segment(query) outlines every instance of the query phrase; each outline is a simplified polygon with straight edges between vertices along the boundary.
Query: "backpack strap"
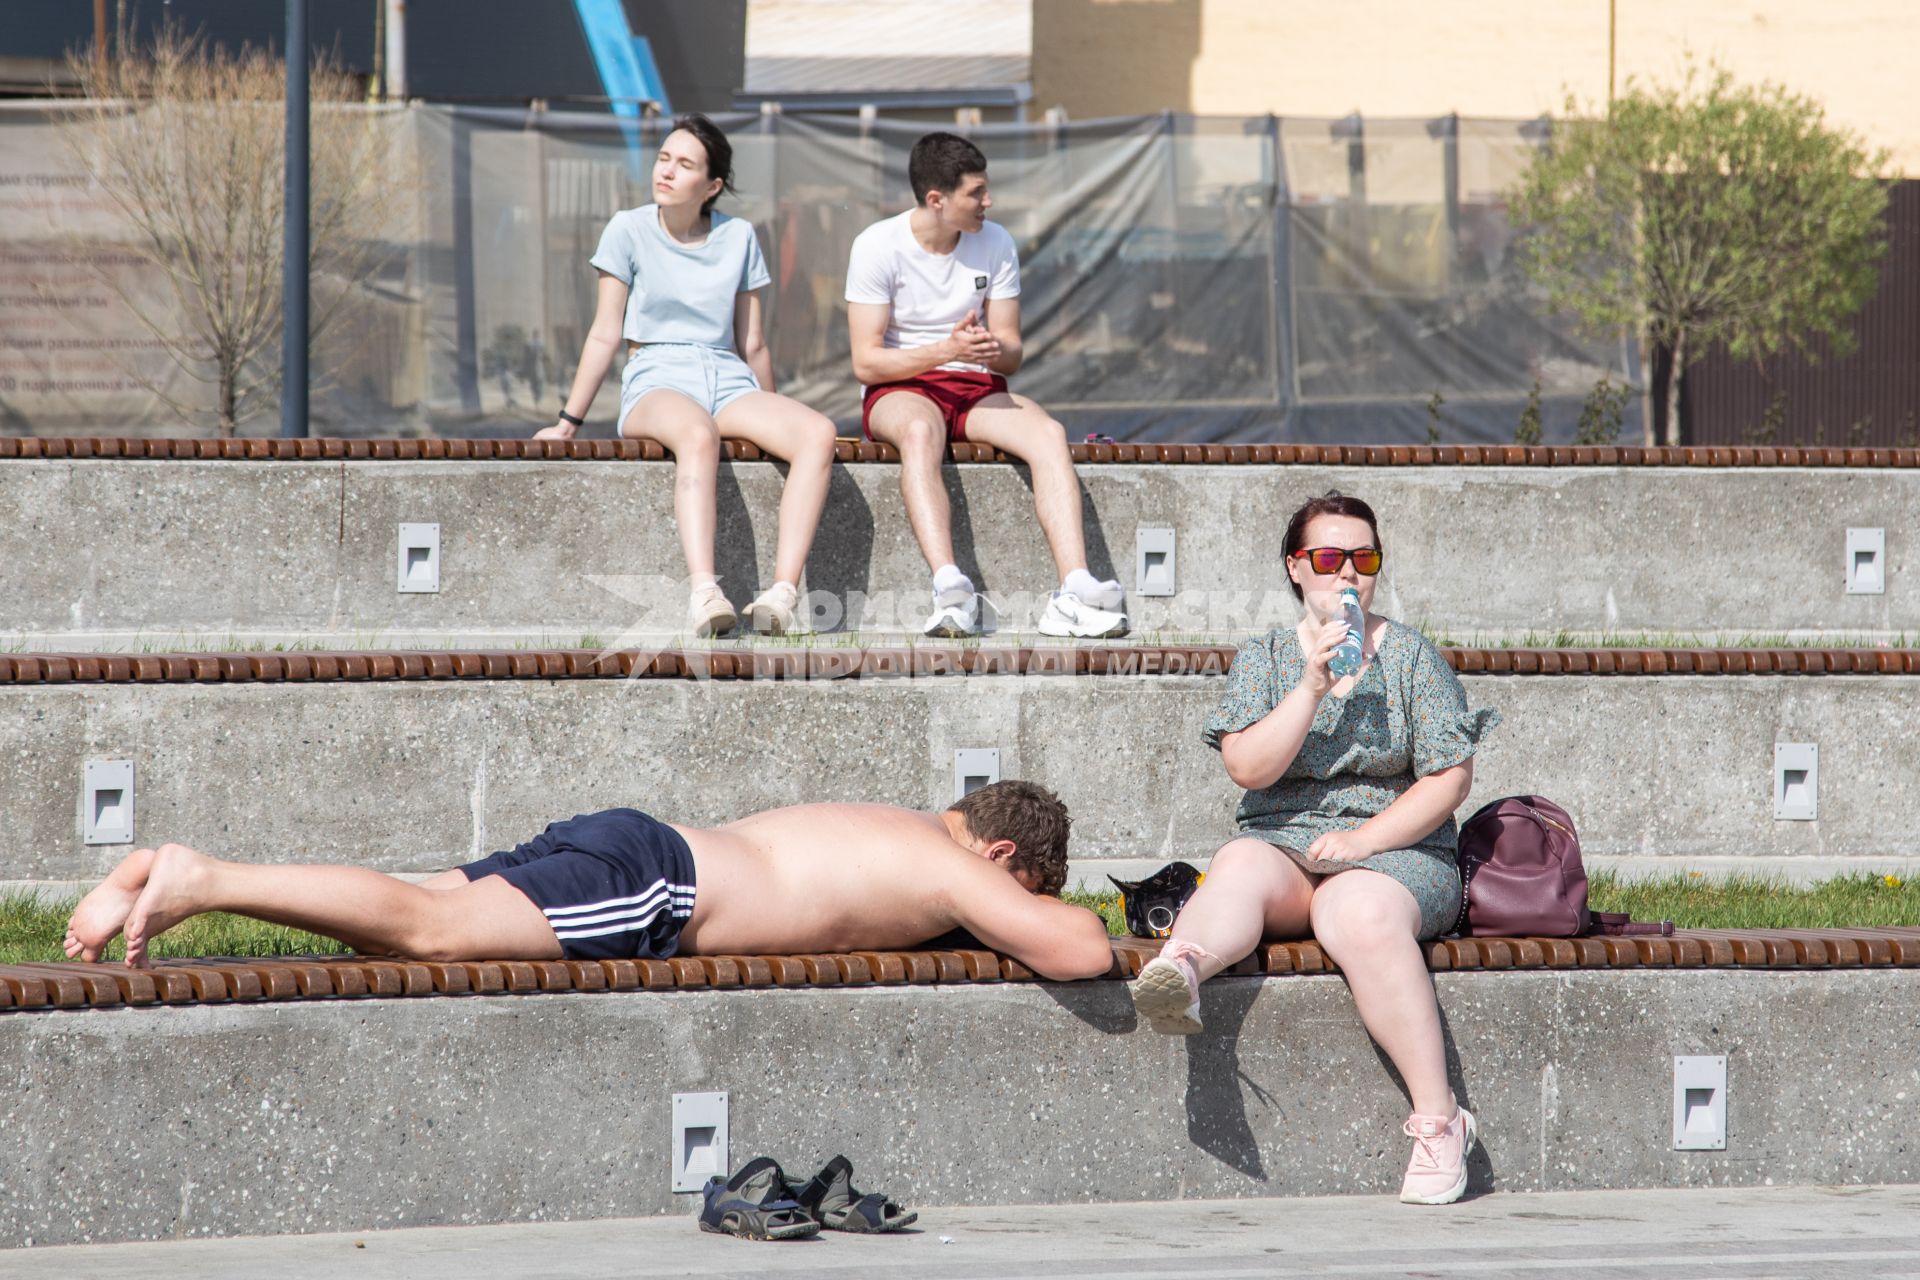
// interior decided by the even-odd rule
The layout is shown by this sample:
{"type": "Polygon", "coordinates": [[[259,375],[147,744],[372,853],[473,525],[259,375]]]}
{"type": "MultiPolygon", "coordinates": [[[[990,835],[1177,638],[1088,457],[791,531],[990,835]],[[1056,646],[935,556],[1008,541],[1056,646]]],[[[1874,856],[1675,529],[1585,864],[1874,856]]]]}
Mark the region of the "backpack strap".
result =
{"type": "Polygon", "coordinates": [[[1633,922],[1628,913],[1592,911],[1589,933],[1594,935],[1617,936],[1671,936],[1675,927],[1671,921],[1648,922],[1633,922]]]}

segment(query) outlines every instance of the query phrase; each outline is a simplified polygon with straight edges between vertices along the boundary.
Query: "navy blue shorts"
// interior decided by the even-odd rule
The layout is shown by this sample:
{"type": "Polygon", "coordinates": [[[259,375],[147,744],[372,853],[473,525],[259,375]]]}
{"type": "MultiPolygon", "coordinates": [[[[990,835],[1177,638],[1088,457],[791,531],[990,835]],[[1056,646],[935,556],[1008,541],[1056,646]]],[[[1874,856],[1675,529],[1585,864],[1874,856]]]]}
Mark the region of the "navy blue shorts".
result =
{"type": "Polygon", "coordinates": [[[567,959],[666,958],[677,954],[680,932],[692,914],[695,897],[695,869],[690,849],[677,830],[634,809],[614,809],[551,824],[535,839],[459,868],[471,882],[492,874],[505,879],[543,911],[567,959]]]}

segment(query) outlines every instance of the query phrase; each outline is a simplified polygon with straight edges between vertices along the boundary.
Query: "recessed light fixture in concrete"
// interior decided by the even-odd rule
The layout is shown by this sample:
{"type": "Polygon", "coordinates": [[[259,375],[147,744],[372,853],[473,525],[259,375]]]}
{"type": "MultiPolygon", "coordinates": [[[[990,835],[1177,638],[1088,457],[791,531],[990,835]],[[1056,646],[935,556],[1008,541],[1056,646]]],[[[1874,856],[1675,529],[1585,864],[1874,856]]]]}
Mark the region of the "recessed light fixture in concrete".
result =
{"type": "Polygon", "coordinates": [[[1725,1056],[1676,1056],[1674,1060],[1673,1150],[1725,1150],[1727,1146],[1726,1095],[1727,1060],[1725,1056]]]}
{"type": "Polygon", "coordinates": [[[1176,531],[1170,528],[1141,528],[1136,531],[1136,560],[1135,595],[1143,597],[1169,597],[1176,594],[1176,531]]]}
{"type": "Polygon", "coordinates": [[[1847,528],[1846,533],[1846,594],[1883,594],[1885,590],[1885,531],[1881,528],[1847,528]]]}
{"type": "Polygon", "coordinates": [[[398,527],[397,552],[397,590],[401,593],[437,593],[440,588],[440,526],[436,523],[401,523],[398,527]]]}
{"type": "Polygon", "coordinates": [[[728,1148],[728,1094],[723,1092],[672,1094],[672,1192],[699,1192],[712,1176],[729,1173],[728,1148]]]}
{"type": "Polygon", "coordinates": [[[134,783],[132,762],[127,760],[89,761],[84,764],[82,807],[83,843],[87,845],[132,844],[134,837],[134,783]]]}
{"type": "Polygon", "coordinates": [[[1000,780],[999,752],[997,748],[956,749],[953,762],[954,797],[956,801],[977,790],[1000,780]]]}
{"type": "Polygon", "coordinates": [[[1818,744],[1776,743],[1774,767],[1774,817],[1779,820],[1817,820],[1818,744]]]}

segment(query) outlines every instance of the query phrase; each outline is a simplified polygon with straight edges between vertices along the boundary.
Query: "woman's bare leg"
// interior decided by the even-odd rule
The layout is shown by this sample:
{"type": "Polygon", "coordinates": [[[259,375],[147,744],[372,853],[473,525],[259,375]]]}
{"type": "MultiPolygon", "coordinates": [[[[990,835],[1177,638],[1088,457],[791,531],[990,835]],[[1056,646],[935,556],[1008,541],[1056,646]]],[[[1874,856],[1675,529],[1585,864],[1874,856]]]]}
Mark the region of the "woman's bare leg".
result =
{"type": "Polygon", "coordinates": [[[397,954],[429,960],[560,958],[561,948],[541,910],[503,878],[487,876],[458,889],[430,890],[366,868],[331,865],[255,865],[220,861],[181,845],[167,845],[154,856],[146,882],[125,921],[128,966],[147,967],[147,942],[159,933],[189,917],[209,911],[228,911],[337,938],[363,952],[397,954]]]}
{"type": "Polygon", "coordinates": [[[714,421],[701,407],[679,392],[661,389],[643,394],[621,424],[621,434],[627,438],[653,439],[674,455],[674,507],[677,530],[688,572],[695,588],[715,581],[715,560],[716,492],[720,434],[714,421]]]}
{"type": "Polygon", "coordinates": [[[1251,953],[1263,938],[1305,937],[1309,927],[1309,905],[1315,891],[1310,880],[1288,857],[1263,840],[1243,836],[1222,847],[1210,863],[1205,879],[1174,922],[1170,937],[1204,950],[1209,956],[1193,958],[1196,975],[1202,982],[1251,953]]]}
{"type": "Polygon", "coordinates": [[[1449,1119],[1456,1111],[1446,1074],[1444,1045],[1433,982],[1417,937],[1421,922],[1419,905],[1403,885],[1383,874],[1359,868],[1326,879],[1312,896],[1311,919],[1314,936],[1343,972],[1367,1031],[1393,1062],[1408,1088],[1415,1113],[1449,1119]]]}
{"type": "Polygon", "coordinates": [[[771,392],[750,392],[728,403],[715,418],[721,438],[743,440],[790,464],[780,503],[774,579],[797,588],[826,502],[834,453],[835,428],[830,419],[797,401],[771,392]]]}
{"type": "Polygon", "coordinates": [[[1166,1034],[1195,1034],[1201,1030],[1199,985],[1253,951],[1265,936],[1298,936],[1306,930],[1314,890],[1310,879],[1284,854],[1258,838],[1243,837],[1227,843],[1215,856],[1203,882],[1177,917],[1162,953],[1145,965],[1131,992],[1136,1009],[1156,1031],[1166,1034]]]}

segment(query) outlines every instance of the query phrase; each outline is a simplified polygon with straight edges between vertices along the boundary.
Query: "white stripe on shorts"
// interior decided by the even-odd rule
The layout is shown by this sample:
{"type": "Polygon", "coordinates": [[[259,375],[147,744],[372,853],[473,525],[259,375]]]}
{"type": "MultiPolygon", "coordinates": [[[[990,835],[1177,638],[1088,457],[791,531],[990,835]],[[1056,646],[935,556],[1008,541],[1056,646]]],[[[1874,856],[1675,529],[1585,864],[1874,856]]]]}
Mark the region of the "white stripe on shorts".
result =
{"type": "Polygon", "coordinates": [[[690,900],[684,909],[678,898],[670,898],[662,894],[645,905],[594,915],[553,919],[553,912],[549,912],[549,923],[559,939],[594,937],[623,932],[636,932],[647,928],[663,909],[678,918],[691,917],[690,900]],[[604,926],[597,928],[584,928],[589,925],[604,926]]]}
{"type": "Polygon", "coordinates": [[[586,915],[561,915],[556,911],[547,912],[550,925],[557,929],[625,920],[643,922],[671,904],[671,898],[663,888],[637,904],[586,915]]]}
{"type": "Polygon", "coordinates": [[[551,917],[576,915],[599,912],[622,906],[641,903],[659,894],[663,887],[672,891],[676,896],[684,894],[690,897],[694,891],[693,886],[670,884],[660,877],[639,894],[572,906],[545,909],[545,914],[551,917]]]}

